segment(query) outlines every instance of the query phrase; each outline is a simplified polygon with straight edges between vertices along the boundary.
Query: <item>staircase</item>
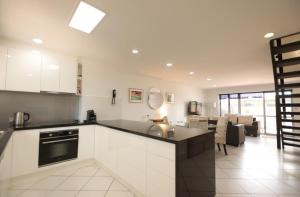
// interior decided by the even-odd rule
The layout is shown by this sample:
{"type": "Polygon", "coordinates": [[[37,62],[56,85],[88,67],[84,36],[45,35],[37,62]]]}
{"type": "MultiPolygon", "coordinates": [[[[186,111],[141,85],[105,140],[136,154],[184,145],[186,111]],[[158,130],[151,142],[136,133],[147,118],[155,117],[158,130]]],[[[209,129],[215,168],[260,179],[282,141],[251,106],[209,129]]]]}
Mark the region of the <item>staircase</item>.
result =
{"type": "Polygon", "coordinates": [[[293,34],[270,40],[270,46],[272,59],[274,79],[275,84],[276,100],[276,111],[277,133],[277,145],[278,149],[284,148],[286,146],[300,147],[300,32],[293,34]]]}

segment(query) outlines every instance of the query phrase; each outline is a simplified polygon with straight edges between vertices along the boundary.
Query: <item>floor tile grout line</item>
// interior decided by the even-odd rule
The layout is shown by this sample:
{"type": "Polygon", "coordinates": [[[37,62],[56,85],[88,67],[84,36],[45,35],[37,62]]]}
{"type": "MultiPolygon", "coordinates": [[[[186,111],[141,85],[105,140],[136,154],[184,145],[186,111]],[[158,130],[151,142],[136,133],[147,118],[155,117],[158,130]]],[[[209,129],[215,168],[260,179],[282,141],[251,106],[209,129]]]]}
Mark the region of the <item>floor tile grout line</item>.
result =
{"type": "Polygon", "coordinates": [[[115,180],[114,176],[113,179],[109,186],[104,195],[104,197],[106,197],[106,196],[110,189],[112,185],[115,180]]]}
{"type": "MultiPolygon", "coordinates": [[[[93,175],[89,177],[89,180],[83,185],[82,186],[78,191],[76,195],[75,196],[75,197],[78,196],[81,191],[85,191],[83,190],[82,190],[92,179],[93,177],[94,179],[94,176],[97,172],[99,168],[97,165],[97,169],[93,175]]],[[[91,164],[90,166],[92,166],[91,164]]],[[[86,167],[88,167],[87,165],[86,167]]]]}

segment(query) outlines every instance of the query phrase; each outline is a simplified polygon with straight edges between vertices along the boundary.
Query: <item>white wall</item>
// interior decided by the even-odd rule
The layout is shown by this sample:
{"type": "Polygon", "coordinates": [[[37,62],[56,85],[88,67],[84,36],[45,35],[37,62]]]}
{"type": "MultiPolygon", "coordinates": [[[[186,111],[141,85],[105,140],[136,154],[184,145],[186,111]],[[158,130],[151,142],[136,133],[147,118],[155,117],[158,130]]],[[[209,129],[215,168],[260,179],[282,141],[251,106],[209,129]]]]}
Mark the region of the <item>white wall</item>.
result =
{"type": "MultiPolygon", "coordinates": [[[[156,78],[134,74],[126,73],[117,70],[112,66],[107,65],[100,60],[95,60],[80,58],[83,68],[82,96],[80,97],[79,110],[79,119],[82,120],[86,119],[86,111],[89,109],[94,109],[97,113],[97,117],[99,120],[108,119],[115,119],[120,118],[132,120],[147,120],[147,114],[151,118],[155,118],[159,116],[159,110],[152,110],[147,106],[146,96],[150,88],[154,87],[159,89],[163,92],[164,96],[166,92],[171,92],[175,93],[175,104],[165,104],[164,106],[167,111],[168,118],[175,123],[179,121],[184,121],[186,112],[186,103],[191,100],[202,101],[202,91],[200,88],[187,86],[174,82],[167,81],[156,78]],[[134,103],[129,103],[128,98],[128,88],[138,88],[144,90],[144,101],[142,104],[134,103]],[[115,105],[111,105],[112,89],[117,89],[117,97],[115,105]]],[[[15,48],[30,50],[38,50],[44,53],[56,54],[61,54],[60,52],[47,49],[40,45],[30,44],[0,37],[0,45],[15,48]]],[[[62,54],[64,55],[73,55],[71,54],[62,54]]]]}
{"type": "Polygon", "coordinates": [[[143,121],[147,120],[147,114],[151,118],[160,117],[159,110],[151,110],[147,103],[147,96],[149,89],[154,87],[160,89],[163,93],[165,97],[165,92],[171,92],[175,93],[175,104],[164,104],[168,114],[167,115],[170,120],[174,123],[180,122],[185,120],[186,110],[186,103],[191,100],[202,101],[202,92],[201,88],[185,86],[177,83],[141,75],[126,73],[121,73],[113,68],[103,64],[99,61],[93,60],[89,60],[82,58],[83,70],[83,78],[81,104],[81,120],[85,119],[87,109],[94,109],[97,113],[97,117],[99,120],[108,119],[115,119],[119,118],[131,120],[138,120],[143,121]],[[138,88],[144,90],[144,103],[129,103],[128,94],[128,88],[138,88]],[[111,105],[112,89],[117,89],[117,94],[116,105],[111,105]]]}
{"type": "Polygon", "coordinates": [[[269,91],[274,91],[274,84],[261,84],[263,85],[258,85],[240,86],[221,88],[216,88],[203,90],[203,92],[204,98],[203,96],[204,104],[204,114],[207,116],[218,116],[220,111],[219,106],[220,108],[219,101],[219,94],[237,93],[250,92],[269,91]]]}

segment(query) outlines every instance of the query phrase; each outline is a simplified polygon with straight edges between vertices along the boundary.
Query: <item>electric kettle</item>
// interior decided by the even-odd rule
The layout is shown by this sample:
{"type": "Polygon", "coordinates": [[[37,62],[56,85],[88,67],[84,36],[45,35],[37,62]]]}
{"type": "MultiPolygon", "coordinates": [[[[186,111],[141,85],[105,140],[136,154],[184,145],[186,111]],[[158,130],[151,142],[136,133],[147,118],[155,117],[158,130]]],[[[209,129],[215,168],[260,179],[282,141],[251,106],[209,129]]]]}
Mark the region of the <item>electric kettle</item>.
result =
{"type": "Polygon", "coordinates": [[[24,123],[28,121],[30,118],[30,114],[25,112],[16,112],[14,115],[14,125],[24,125],[24,123]],[[27,116],[25,120],[24,117],[26,116],[27,116]]]}

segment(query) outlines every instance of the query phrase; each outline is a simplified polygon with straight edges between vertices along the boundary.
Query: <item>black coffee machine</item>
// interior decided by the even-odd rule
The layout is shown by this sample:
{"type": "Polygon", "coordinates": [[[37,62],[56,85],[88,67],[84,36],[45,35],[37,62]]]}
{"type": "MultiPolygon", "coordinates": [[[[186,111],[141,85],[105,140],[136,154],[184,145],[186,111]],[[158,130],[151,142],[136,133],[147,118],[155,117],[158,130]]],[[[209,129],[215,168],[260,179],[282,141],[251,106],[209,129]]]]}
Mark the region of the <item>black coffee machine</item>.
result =
{"type": "Polygon", "coordinates": [[[94,111],[95,110],[87,110],[87,117],[85,121],[86,122],[96,122],[97,119],[96,114],[94,111]]]}

